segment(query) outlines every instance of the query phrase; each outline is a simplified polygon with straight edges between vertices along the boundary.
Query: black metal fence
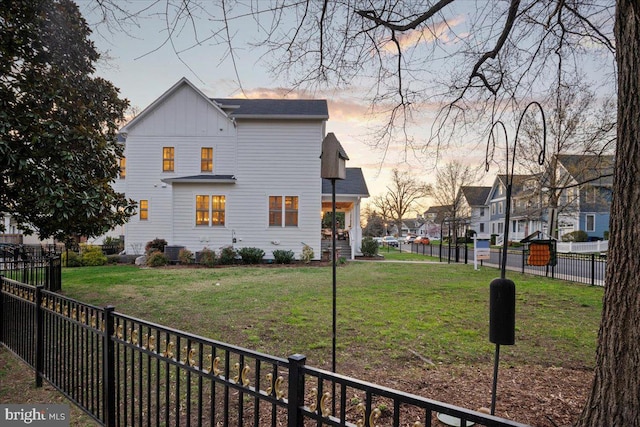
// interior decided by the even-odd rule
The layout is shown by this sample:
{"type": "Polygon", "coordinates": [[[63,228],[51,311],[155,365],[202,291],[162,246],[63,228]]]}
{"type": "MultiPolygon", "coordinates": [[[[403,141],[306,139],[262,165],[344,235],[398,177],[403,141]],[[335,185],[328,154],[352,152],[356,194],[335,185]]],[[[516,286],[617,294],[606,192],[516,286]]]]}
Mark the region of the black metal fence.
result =
{"type": "Polygon", "coordinates": [[[30,284],[36,286],[44,286],[47,290],[55,292],[61,290],[61,282],[62,264],[60,255],[53,256],[39,256],[15,257],[7,258],[0,256],[0,275],[24,283],[30,284]]]}
{"type": "MultiPolygon", "coordinates": [[[[556,264],[547,266],[533,266],[527,264],[528,255],[527,246],[508,249],[506,267],[514,271],[565,280],[597,286],[604,286],[605,282],[606,265],[607,255],[600,254],[558,253],[556,257],[556,264]]],[[[437,257],[440,262],[474,263],[474,253],[473,248],[463,244],[449,246],[448,244],[439,245],[401,244],[400,249],[428,256],[437,257]]],[[[490,259],[479,261],[480,265],[499,267],[502,262],[502,249],[492,248],[490,252],[490,259]]]]}
{"type": "Polygon", "coordinates": [[[515,422],[449,405],[307,366],[305,357],[297,354],[285,359],[259,353],[187,333],[115,312],[113,307],[102,308],[82,303],[43,289],[3,278],[0,287],[0,342],[34,369],[38,386],[45,379],[99,423],[106,426],[312,426],[432,426],[438,413],[460,418],[460,425],[524,426],[515,422]]]}

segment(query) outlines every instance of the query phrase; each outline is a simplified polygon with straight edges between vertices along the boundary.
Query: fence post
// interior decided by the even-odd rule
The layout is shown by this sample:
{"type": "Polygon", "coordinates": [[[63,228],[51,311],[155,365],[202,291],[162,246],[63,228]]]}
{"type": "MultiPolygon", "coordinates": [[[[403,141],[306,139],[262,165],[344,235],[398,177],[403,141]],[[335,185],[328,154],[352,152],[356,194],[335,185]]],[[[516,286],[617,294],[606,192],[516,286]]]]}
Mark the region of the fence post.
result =
{"type": "Polygon", "coordinates": [[[595,254],[592,253],[591,256],[591,285],[594,286],[595,284],[595,254]]]}
{"type": "Polygon", "coordinates": [[[0,275],[0,343],[4,342],[3,332],[4,328],[3,324],[4,314],[4,298],[2,288],[3,288],[4,280],[4,275],[0,275]]]}
{"type": "Polygon", "coordinates": [[[43,286],[38,284],[35,291],[35,375],[36,387],[42,387],[42,374],[44,363],[44,318],[41,305],[42,303],[42,292],[43,286]]]}
{"type": "Polygon", "coordinates": [[[113,306],[106,306],[104,309],[103,356],[103,403],[104,423],[105,427],[115,427],[116,423],[116,406],[115,395],[116,391],[115,382],[115,345],[112,339],[115,329],[113,319],[113,313],[115,309],[113,306]]]}
{"type": "Polygon", "coordinates": [[[303,418],[300,408],[304,402],[304,396],[305,378],[300,369],[306,362],[306,356],[298,353],[288,357],[289,363],[289,374],[288,397],[288,427],[303,427],[303,418]]]}

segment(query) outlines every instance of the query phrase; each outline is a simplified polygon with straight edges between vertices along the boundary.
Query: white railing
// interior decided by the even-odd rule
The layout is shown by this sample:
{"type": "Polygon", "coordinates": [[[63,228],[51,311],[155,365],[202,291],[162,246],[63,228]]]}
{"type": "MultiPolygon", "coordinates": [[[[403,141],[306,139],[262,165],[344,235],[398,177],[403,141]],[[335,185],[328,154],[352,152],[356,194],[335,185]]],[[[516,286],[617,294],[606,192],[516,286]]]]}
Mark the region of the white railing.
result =
{"type": "Polygon", "coordinates": [[[557,252],[562,253],[602,253],[608,251],[608,240],[603,241],[585,242],[557,242],[557,252]]]}

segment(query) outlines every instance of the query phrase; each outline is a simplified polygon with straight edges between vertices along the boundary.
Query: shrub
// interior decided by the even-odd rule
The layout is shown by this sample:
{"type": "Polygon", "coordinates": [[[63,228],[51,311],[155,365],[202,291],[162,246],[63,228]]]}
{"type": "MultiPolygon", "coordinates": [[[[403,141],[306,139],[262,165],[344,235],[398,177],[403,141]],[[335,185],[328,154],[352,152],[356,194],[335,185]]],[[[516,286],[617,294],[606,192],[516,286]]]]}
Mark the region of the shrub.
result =
{"type": "Polygon", "coordinates": [[[148,267],[158,267],[162,266],[167,265],[169,261],[168,257],[164,254],[158,251],[155,251],[148,255],[146,263],[148,267]]]}
{"type": "Polygon", "coordinates": [[[82,261],[82,265],[89,266],[101,266],[107,264],[107,256],[103,254],[102,249],[98,246],[86,245],[82,245],[82,253],[81,257],[82,261]]]}
{"type": "Polygon", "coordinates": [[[361,247],[361,251],[365,257],[375,257],[378,253],[379,247],[377,242],[373,238],[369,237],[362,238],[361,247]]]}
{"type": "Polygon", "coordinates": [[[238,250],[238,254],[241,256],[243,264],[256,264],[261,263],[265,253],[262,249],[253,247],[248,247],[246,248],[242,248],[238,250]]]}
{"type": "Polygon", "coordinates": [[[293,251],[289,250],[274,250],[273,252],[274,260],[276,264],[290,264],[293,260],[295,255],[293,251]]]}
{"type": "Polygon", "coordinates": [[[159,238],[155,238],[154,240],[147,242],[147,243],[145,247],[145,253],[148,255],[154,252],[159,252],[163,253],[164,251],[165,246],[169,243],[164,239],[159,238]]]}
{"type": "Polygon", "coordinates": [[[179,251],[178,255],[178,259],[180,263],[181,264],[188,265],[193,264],[194,260],[194,254],[189,250],[184,248],[179,251]]]}
{"type": "Polygon", "coordinates": [[[231,246],[227,246],[223,248],[222,248],[220,252],[219,259],[220,264],[226,265],[230,265],[235,263],[236,258],[237,254],[235,250],[231,246]]]}
{"type": "Polygon", "coordinates": [[[585,242],[588,240],[588,236],[586,232],[582,230],[578,230],[563,235],[562,237],[562,241],[567,242],[585,242]]]}
{"type": "Polygon", "coordinates": [[[312,247],[308,245],[304,244],[302,252],[300,256],[300,260],[306,264],[309,264],[314,257],[315,255],[312,247]]]}
{"type": "Polygon", "coordinates": [[[120,255],[116,254],[111,254],[113,255],[107,255],[107,263],[110,264],[118,264],[120,260],[120,255]]]}
{"type": "Polygon", "coordinates": [[[207,248],[203,248],[203,250],[198,253],[198,263],[202,265],[204,265],[208,267],[211,267],[215,266],[216,262],[216,255],[214,251],[207,248]]]}
{"type": "Polygon", "coordinates": [[[63,265],[67,267],[80,267],[83,265],[81,256],[76,252],[72,251],[65,251],[62,255],[62,265],[63,265]]]}

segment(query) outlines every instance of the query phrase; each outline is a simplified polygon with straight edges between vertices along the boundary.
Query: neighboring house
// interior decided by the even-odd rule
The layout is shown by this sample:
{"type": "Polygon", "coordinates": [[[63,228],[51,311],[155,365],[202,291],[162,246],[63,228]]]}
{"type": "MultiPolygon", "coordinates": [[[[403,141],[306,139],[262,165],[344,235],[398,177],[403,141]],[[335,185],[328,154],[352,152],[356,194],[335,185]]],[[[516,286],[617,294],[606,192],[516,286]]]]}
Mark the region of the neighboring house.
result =
{"type": "MultiPolygon", "coordinates": [[[[534,193],[530,187],[531,183],[536,179],[535,176],[527,175],[514,175],[512,182],[509,240],[519,240],[536,231],[546,231],[541,229],[543,225],[542,217],[533,217],[529,215],[529,201],[534,193]]],[[[488,233],[502,236],[505,232],[505,226],[507,203],[507,175],[497,175],[486,199],[486,205],[489,209],[489,228],[488,233]]]]}
{"type": "Polygon", "coordinates": [[[461,201],[460,212],[466,213],[463,219],[465,220],[469,228],[479,234],[489,233],[489,226],[490,222],[489,213],[489,208],[486,203],[491,187],[479,186],[464,186],[460,188],[461,196],[461,201]]]}
{"type": "MultiPolygon", "coordinates": [[[[559,196],[556,209],[558,229],[558,236],[560,240],[564,234],[580,230],[585,231],[590,238],[604,238],[608,230],[610,213],[613,166],[613,156],[573,155],[557,155],[556,185],[559,196]]],[[[549,189],[545,183],[549,176],[547,171],[547,178],[540,175],[514,175],[513,180],[510,211],[509,240],[519,240],[539,230],[545,236],[552,234],[548,228],[550,212],[549,205],[549,189]]],[[[506,175],[498,175],[493,183],[485,204],[489,208],[490,234],[504,235],[505,229],[506,201],[506,175]]]]}
{"type": "Polygon", "coordinates": [[[452,216],[452,205],[447,205],[443,206],[432,206],[423,213],[424,222],[419,229],[417,234],[427,236],[430,238],[440,238],[449,234],[449,223],[446,221],[452,216]]]}
{"type": "MultiPolygon", "coordinates": [[[[319,213],[324,210],[320,160],[322,143],[329,114],[325,100],[222,99],[208,97],[184,77],[120,130],[125,141],[125,156],[121,163],[122,179],[115,180],[114,187],[138,203],[137,214],[130,218],[124,229],[125,251],[139,253],[148,241],[162,237],[172,246],[183,246],[194,252],[207,247],[216,251],[225,246],[262,248],[266,259],[273,259],[273,250],[291,250],[299,258],[304,244],[311,246],[317,260],[321,255],[321,223],[319,213]]],[[[345,195],[352,202],[349,208],[355,235],[361,234],[359,220],[360,198],[368,196],[366,192],[355,195],[345,195]]]]}
{"type": "Polygon", "coordinates": [[[560,196],[558,206],[558,231],[559,237],[573,231],[584,230],[590,238],[604,238],[609,230],[609,225],[612,191],[614,156],[578,155],[557,155],[557,175],[564,188],[560,196]]]}
{"type": "Polygon", "coordinates": [[[521,175],[514,177],[512,194],[509,237],[510,240],[521,240],[527,236],[535,232],[541,232],[548,236],[547,223],[547,206],[542,197],[543,193],[540,188],[540,183],[541,179],[540,175],[521,175]]]}
{"type": "Polygon", "coordinates": [[[400,236],[417,235],[419,234],[419,230],[424,222],[422,218],[416,218],[412,219],[402,219],[402,228],[400,236]]]}

